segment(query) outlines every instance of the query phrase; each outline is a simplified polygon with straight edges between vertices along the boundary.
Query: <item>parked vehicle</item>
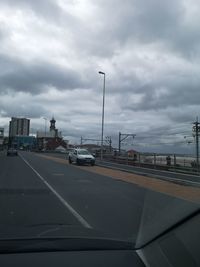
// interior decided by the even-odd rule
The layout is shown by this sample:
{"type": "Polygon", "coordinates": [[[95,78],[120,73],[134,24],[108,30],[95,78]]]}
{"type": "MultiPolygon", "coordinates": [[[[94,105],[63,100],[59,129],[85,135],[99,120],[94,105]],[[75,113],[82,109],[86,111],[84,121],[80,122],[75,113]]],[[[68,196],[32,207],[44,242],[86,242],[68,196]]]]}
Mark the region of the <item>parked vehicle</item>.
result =
{"type": "Polygon", "coordinates": [[[7,151],[7,156],[17,156],[18,155],[18,151],[14,148],[9,148],[7,151]]]}

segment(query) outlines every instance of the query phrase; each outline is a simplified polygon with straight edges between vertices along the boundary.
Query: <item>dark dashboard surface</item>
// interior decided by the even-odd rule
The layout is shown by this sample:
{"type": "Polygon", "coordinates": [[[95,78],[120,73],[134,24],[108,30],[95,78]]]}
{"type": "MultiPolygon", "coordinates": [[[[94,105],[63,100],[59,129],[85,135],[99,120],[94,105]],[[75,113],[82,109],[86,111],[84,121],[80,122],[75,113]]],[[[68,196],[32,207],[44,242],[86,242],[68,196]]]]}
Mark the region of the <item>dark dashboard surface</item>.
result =
{"type": "Polygon", "coordinates": [[[39,252],[34,250],[24,253],[22,251],[18,253],[4,253],[0,254],[0,266],[6,267],[11,266],[48,266],[52,267],[57,266],[100,266],[104,267],[109,266],[126,266],[145,267],[143,266],[162,267],[196,267],[200,266],[200,215],[198,211],[196,215],[166,233],[137,251],[130,249],[109,249],[105,250],[101,249],[97,250],[94,249],[90,250],[82,249],[74,251],[47,251],[43,251],[39,252]]]}
{"type": "Polygon", "coordinates": [[[135,252],[130,250],[129,251],[123,250],[125,251],[114,251],[79,251],[57,252],[33,253],[0,255],[0,266],[4,267],[11,266],[30,266],[28,267],[43,266],[53,267],[57,266],[61,267],[72,266],[76,267],[79,266],[96,266],[94,267],[106,266],[104,267],[111,266],[115,267],[122,266],[132,267],[134,266],[141,267],[145,266],[135,252]]]}

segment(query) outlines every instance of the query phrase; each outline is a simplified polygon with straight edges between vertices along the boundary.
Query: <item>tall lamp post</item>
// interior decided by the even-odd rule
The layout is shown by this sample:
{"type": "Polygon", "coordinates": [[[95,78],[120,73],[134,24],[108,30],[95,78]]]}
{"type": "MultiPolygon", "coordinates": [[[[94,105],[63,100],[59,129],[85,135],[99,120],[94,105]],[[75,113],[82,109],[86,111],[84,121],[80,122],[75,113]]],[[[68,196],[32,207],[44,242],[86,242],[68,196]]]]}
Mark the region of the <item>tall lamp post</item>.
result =
{"type": "Polygon", "coordinates": [[[103,100],[102,115],[102,124],[101,139],[101,161],[103,158],[103,143],[104,127],[104,114],[105,98],[105,73],[101,71],[99,71],[99,74],[104,76],[103,85],[103,100]]]}
{"type": "Polygon", "coordinates": [[[47,118],[43,117],[43,118],[45,121],[45,137],[46,139],[46,134],[47,122],[47,118]]]}
{"type": "Polygon", "coordinates": [[[45,121],[45,134],[44,145],[45,150],[46,148],[46,134],[47,122],[47,118],[43,117],[43,118],[45,121]]]}

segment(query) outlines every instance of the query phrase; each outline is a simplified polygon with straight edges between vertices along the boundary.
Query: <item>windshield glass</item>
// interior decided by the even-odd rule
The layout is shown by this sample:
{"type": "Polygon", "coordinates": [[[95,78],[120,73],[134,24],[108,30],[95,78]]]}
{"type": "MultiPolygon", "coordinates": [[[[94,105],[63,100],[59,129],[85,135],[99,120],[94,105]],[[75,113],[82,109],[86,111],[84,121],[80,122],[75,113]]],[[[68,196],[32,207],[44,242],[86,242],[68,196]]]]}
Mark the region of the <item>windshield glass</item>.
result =
{"type": "Polygon", "coordinates": [[[200,160],[199,156],[200,118],[200,36],[199,32],[200,18],[200,6],[197,1],[121,0],[39,0],[0,0],[0,7],[0,239],[53,237],[70,238],[97,238],[119,240],[132,243],[134,248],[140,248],[196,213],[200,207],[200,160]]]}
{"type": "Polygon", "coordinates": [[[85,150],[78,150],[78,154],[81,155],[90,155],[89,151],[85,150]]]}

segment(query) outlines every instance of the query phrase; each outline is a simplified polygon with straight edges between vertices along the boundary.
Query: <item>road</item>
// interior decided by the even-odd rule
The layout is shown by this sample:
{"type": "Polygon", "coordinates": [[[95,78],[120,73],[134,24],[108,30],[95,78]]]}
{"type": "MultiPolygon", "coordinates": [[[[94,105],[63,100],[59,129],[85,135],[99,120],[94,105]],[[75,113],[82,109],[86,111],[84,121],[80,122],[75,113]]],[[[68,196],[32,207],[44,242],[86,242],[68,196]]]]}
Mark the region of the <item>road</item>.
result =
{"type": "MultiPolygon", "coordinates": [[[[186,174],[182,173],[178,173],[174,171],[165,171],[147,168],[128,165],[126,164],[121,164],[108,161],[102,161],[97,159],[95,163],[99,166],[110,168],[112,169],[125,171],[127,172],[136,174],[150,177],[162,180],[169,181],[180,184],[193,186],[198,187],[200,187],[200,176],[198,175],[186,174]]],[[[52,153],[48,155],[53,155],[53,157],[59,158],[66,159],[66,154],[52,153]]]]}
{"type": "Polygon", "coordinates": [[[152,214],[156,215],[160,212],[175,206],[184,207],[185,211],[190,208],[195,204],[144,188],[137,185],[114,179],[108,176],[90,172],[89,169],[94,167],[79,168],[75,165],[62,164],[39,156],[30,152],[20,152],[19,157],[8,157],[3,153],[0,154],[0,226],[24,225],[51,224],[64,224],[93,229],[111,234],[115,237],[120,238],[128,238],[136,236],[141,226],[141,219],[144,215],[144,207],[151,206],[152,214]]]}

